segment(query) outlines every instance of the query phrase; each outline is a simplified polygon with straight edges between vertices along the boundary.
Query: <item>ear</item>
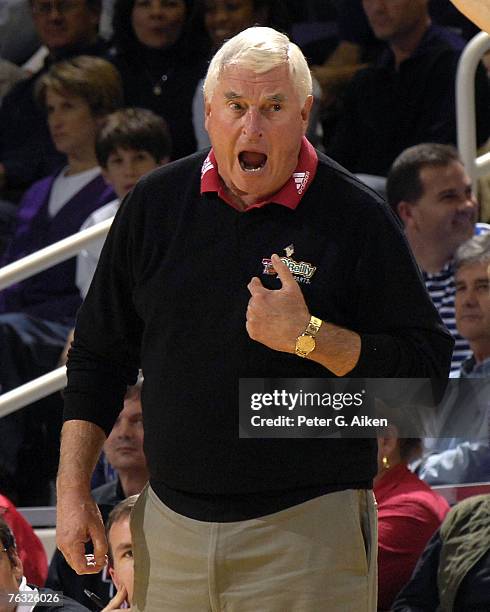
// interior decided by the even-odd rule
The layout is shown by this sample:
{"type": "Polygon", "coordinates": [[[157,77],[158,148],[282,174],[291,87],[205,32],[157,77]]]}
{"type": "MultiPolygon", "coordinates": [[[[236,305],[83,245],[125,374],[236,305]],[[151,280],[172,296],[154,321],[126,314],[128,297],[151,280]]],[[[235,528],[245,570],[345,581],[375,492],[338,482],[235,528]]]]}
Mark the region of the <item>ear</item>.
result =
{"type": "Polygon", "coordinates": [[[397,208],[398,213],[404,225],[407,226],[413,222],[414,218],[414,209],[415,205],[407,201],[402,201],[398,203],[397,208]]]}
{"type": "Polygon", "coordinates": [[[206,98],[205,100],[205,108],[204,106],[205,114],[205,123],[204,121],[205,128],[208,132],[208,126],[211,115],[211,104],[206,98]]]}
{"type": "Polygon", "coordinates": [[[12,566],[12,572],[17,582],[20,584],[23,576],[23,565],[21,559],[16,551],[12,551],[10,555],[12,558],[11,564],[12,566]]]}
{"type": "Polygon", "coordinates": [[[104,167],[101,167],[101,174],[104,180],[108,185],[112,185],[111,181],[110,180],[109,175],[107,171],[104,167]]]}
{"type": "Polygon", "coordinates": [[[378,448],[382,456],[390,457],[393,453],[396,448],[398,440],[398,430],[394,425],[390,424],[383,430],[383,435],[378,437],[378,448]]]}
{"type": "Polygon", "coordinates": [[[303,121],[304,129],[304,133],[306,133],[310,116],[311,110],[313,105],[314,99],[313,95],[308,95],[303,106],[301,110],[301,116],[303,121]]]}

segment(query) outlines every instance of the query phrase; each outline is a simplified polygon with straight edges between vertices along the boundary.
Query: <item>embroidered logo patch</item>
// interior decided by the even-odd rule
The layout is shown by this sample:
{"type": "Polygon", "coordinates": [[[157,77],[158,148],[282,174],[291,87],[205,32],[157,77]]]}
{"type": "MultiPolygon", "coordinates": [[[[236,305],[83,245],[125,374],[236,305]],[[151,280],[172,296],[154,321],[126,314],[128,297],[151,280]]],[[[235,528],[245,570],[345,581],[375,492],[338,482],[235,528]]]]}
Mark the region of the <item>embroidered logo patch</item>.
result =
{"type": "Polygon", "coordinates": [[[210,160],[208,156],[203,163],[201,170],[201,179],[207,172],[213,168],[214,168],[214,166],[210,160]]]}
{"type": "MultiPolygon", "coordinates": [[[[283,249],[286,253],[286,257],[281,257],[281,261],[286,265],[298,283],[309,284],[317,268],[308,262],[294,260],[291,256],[294,252],[294,245],[292,244],[283,249]]],[[[269,275],[273,276],[277,274],[270,258],[262,258],[263,274],[269,275]]]]}
{"type": "Polygon", "coordinates": [[[310,172],[306,171],[307,172],[296,172],[292,175],[298,192],[301,196],[309,180],[310,172]]]}

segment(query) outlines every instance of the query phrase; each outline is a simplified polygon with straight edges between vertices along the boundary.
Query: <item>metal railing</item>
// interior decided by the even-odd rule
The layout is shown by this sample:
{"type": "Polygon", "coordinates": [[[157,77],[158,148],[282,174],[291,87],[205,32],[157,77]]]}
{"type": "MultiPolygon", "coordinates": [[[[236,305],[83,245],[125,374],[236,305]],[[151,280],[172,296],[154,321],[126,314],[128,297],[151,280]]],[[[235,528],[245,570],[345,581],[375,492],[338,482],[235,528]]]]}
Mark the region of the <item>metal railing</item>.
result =
{"type": "Polygon", "coordinates": [[[97,240],[106,236],[112,223],[113,218],[110,218],[82,231],[68,237],[19,260],[0,268],[0,290],[64,261],[77,254],[84,248],[97,240]]]}
{"type": "MultiPolygon", "coordinates": [[[[456,103],[457,139],[459,152],[468,173],[474,184],[480,176],[490,171],[490,153],[478,156],[477,149],[475,95],[475,77],[477,66],[484,53],[490,49],[490,35],[480,31],[466,46],[459,61],[456,80],[456,103]]],[[[20,260],[0,269],[0,290],[72,257],[89,244],[107,235],[113,219],[109,219],[60,241],[20,260]]],[[[0,396],[0,418],[64,387],[66,383],[66,368],[62,367],[36,379],[0,396]]]]}
{"type": "Polygon", "coordinates": [[[478,157],[477,148],[476,121],[475,90],[475,76],[478,64],[486,51],[490,50],[490,36],[484,32],[480,32],[467,44],[459,60],[456,79],[456,104],[457,140],[459,153],[474,186],[478,178],[490,171],[490,152],[478,157]]]}
{"type": "MultiPolygon", "coordinates": [[[[110,218],[53,244],[6,266],[0,269],[0,290],[6,287],[47,269],[79,253],[82,249],[107,235],[113,220],[110,218]]],[[[44,397],[62,389],[66,386],[66,367],[64,366],[0,395],[0,418],[44,397]]]]}

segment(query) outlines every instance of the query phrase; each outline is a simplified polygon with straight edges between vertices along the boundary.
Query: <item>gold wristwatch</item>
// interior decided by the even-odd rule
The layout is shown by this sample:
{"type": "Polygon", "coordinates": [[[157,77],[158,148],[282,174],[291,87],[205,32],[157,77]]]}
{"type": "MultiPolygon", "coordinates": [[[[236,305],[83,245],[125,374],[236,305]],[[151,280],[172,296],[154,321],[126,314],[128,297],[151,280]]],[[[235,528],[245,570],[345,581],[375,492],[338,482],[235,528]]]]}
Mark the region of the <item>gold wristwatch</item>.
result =
{"type": "Polygon", "coordinates": [[[315,338],[323,322],[321,319],[311,316],[310,320],[303,334],[297,337],[295,347],[295,353],[300,357],[305,358],[315,349],[316,343],[315,338]]]}

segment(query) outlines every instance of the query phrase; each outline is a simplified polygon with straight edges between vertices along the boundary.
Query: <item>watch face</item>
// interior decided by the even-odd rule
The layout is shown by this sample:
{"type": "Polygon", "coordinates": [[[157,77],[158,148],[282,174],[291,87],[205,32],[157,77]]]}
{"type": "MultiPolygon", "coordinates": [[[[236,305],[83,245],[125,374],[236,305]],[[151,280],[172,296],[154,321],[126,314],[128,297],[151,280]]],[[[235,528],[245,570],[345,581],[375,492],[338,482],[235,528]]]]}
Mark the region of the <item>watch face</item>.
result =
{"type": "Polygon", "coordinates": [[[310,352],[315,348],[316,344],[314,338],[308,335],[303,335],[298,337],[296,343],[296,350],[306,354],[310,352]]]}

